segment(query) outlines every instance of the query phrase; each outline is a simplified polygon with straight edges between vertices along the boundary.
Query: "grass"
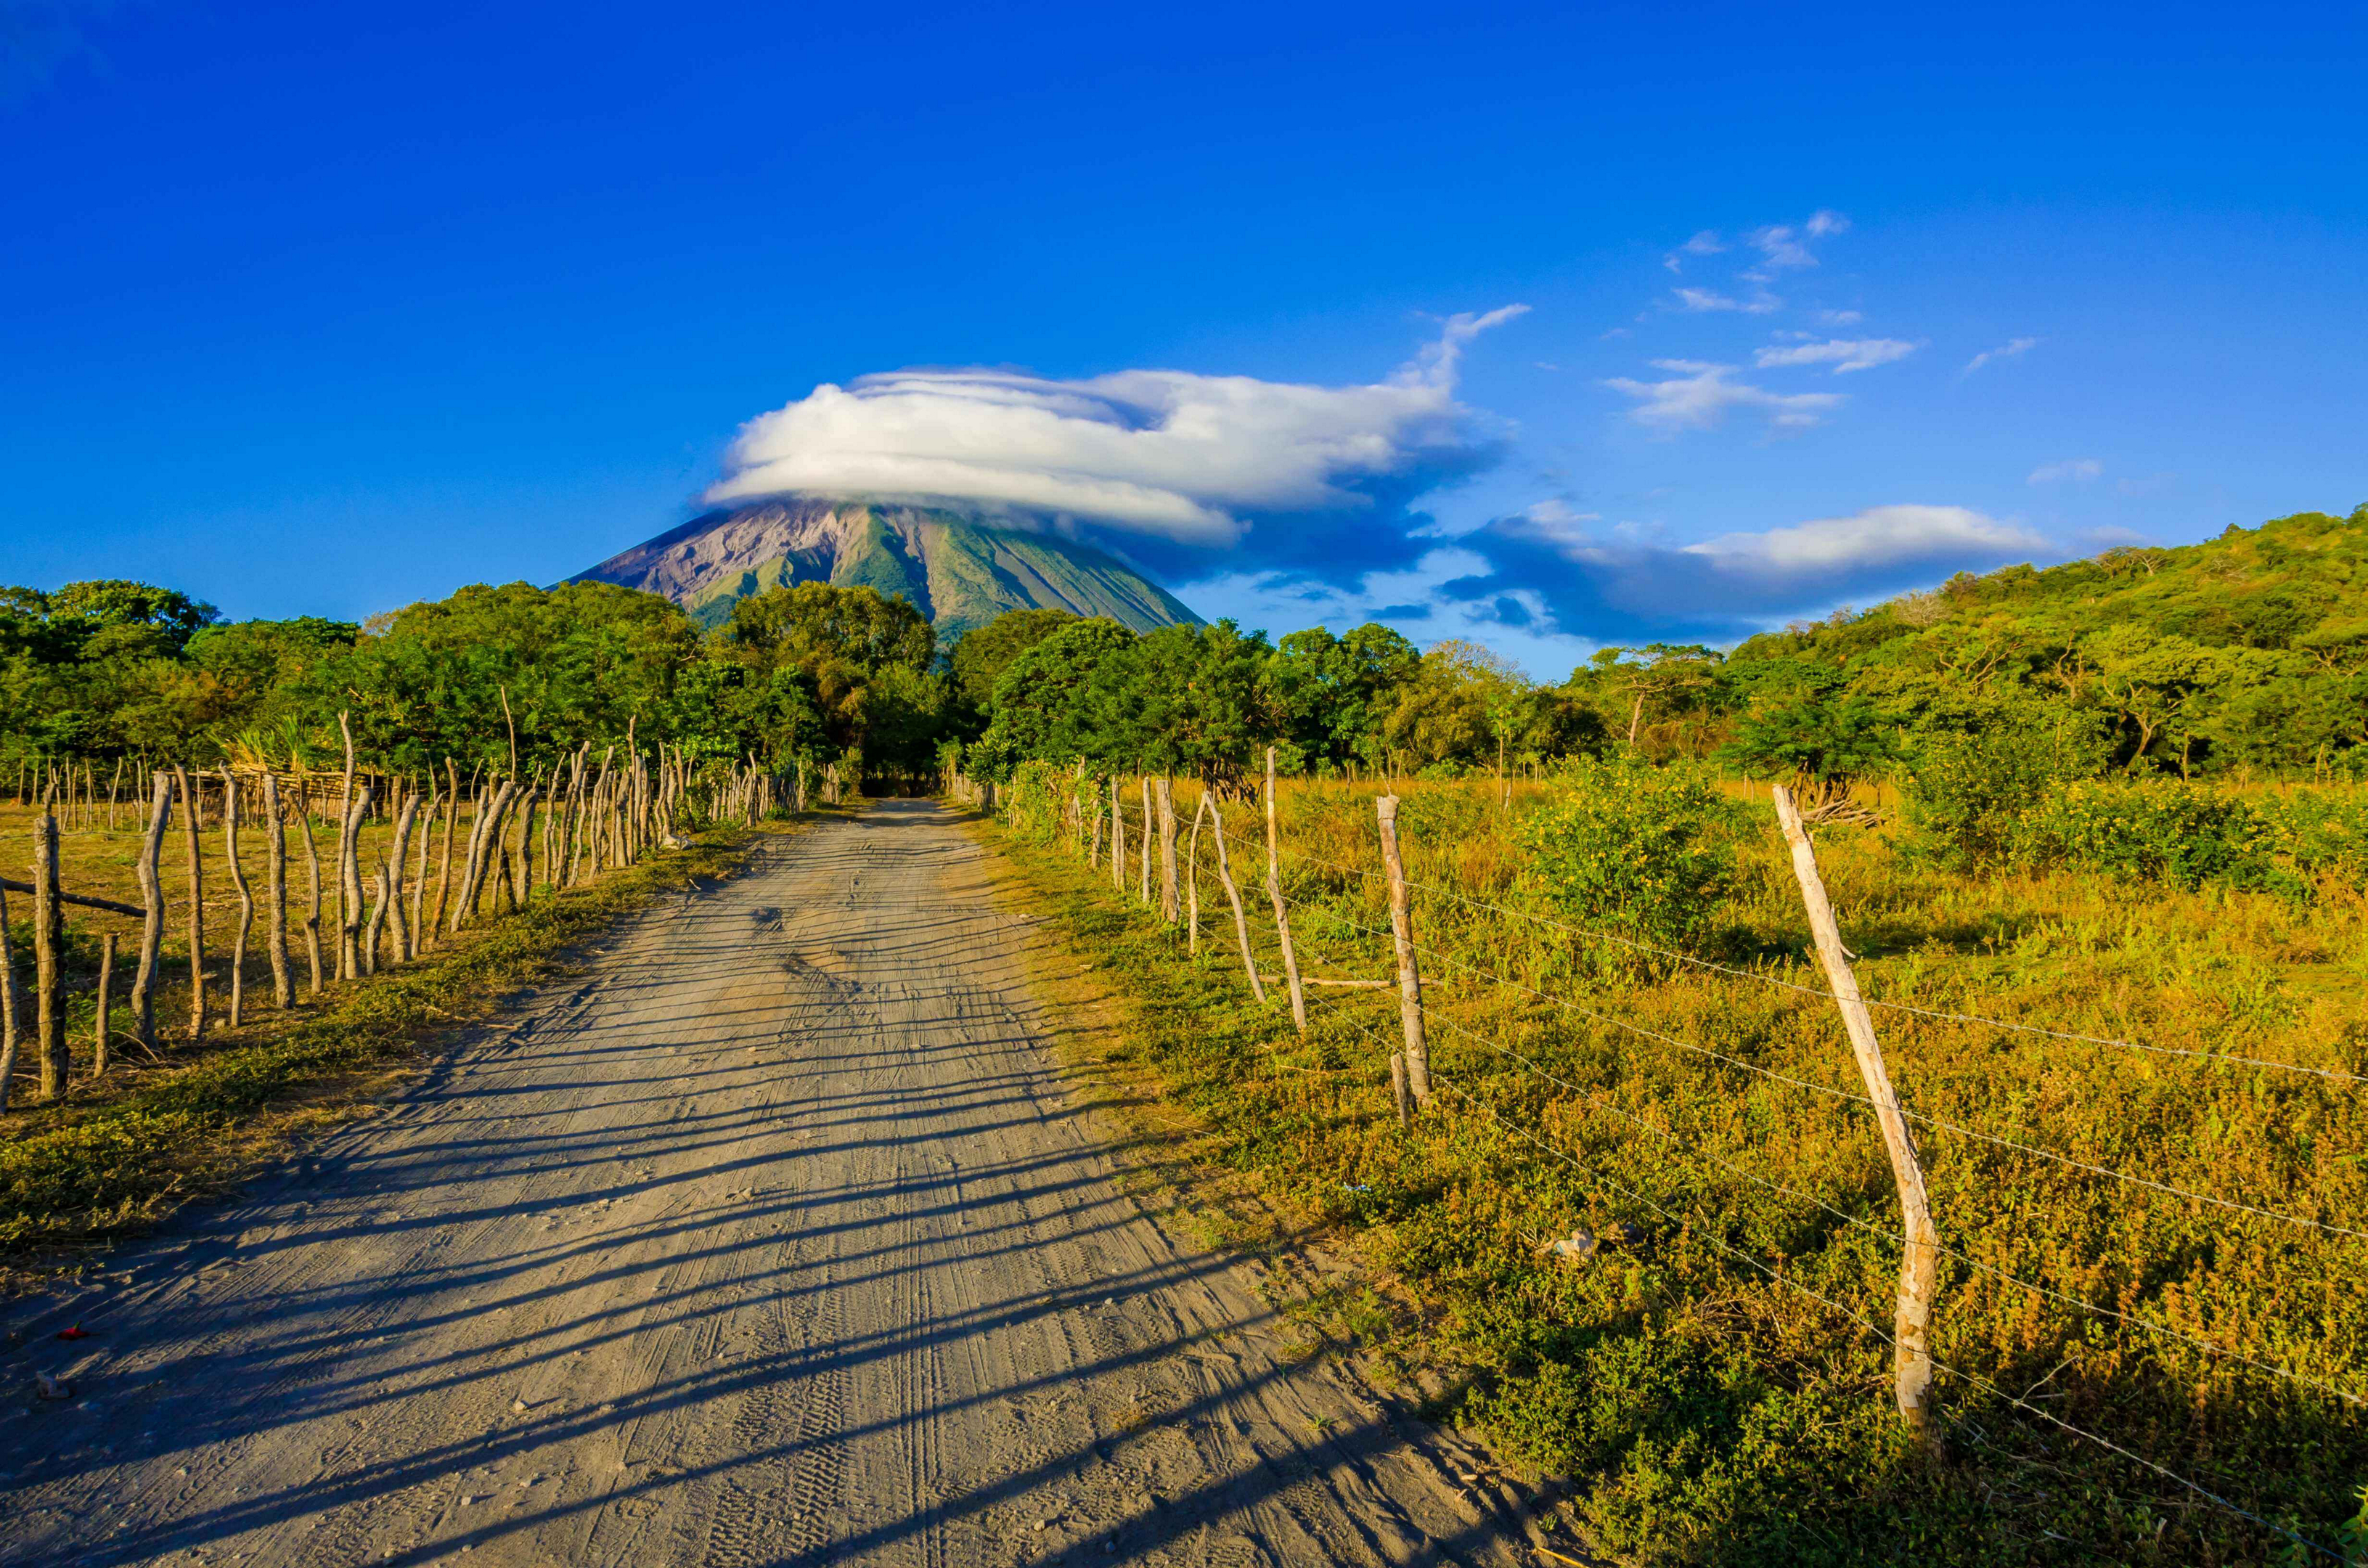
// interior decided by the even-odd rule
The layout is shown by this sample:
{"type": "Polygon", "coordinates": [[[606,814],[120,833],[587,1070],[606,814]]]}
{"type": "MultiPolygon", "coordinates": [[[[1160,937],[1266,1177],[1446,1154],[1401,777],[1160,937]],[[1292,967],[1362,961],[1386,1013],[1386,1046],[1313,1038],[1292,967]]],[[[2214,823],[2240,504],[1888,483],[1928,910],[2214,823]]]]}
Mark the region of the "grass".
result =
{"type": "MultiPolygon", "coordinates": [[[[284,1013],[272,1009],[259,938],[250,943],[245,1027],[187,1039],[185,977],[159,995],[160,1051],[152,1060],[120,1040],[116,1062],[101,1078],[86,1075],[98,930],[136,926],[137,921],[72,909],[65,970],[77,1062],[68,1094],[57,1103],[35,1106],[28,1040],[14,1109],[0,1123],[0,1256],[10,1260],[6,1282],[19,1287],[154,1223],[191,1197],[225,1188],[304,1131],[363,1111],[389,1074],[412,1062],[440,1033],[495,1009],[505,994],[566,968],[570,948],[660,895],[734,870],[758,833],[724,827],[551,897],[541,892],[525,908],[484,921],[402,966],[325,989],[284,1013]]],[[[101,830],[65,834],[61,882],[69,891],[125,898],[135,838],[101,830]]],[[[211,925],[218,887],[225,888],[219,831],[205,834],[211,925]]],[[[30,811],[0,811],[0,844],[30,844],[30,811]]],[[[22,979],[29,927],[21,894],[12,901],[22,979]]],[[[261,835],[248,830],[241,848],[260,892],[261,835]]],[[[167,852],[166,898],[186,901],[186,881],[172,880],[180,854],[167,852]]],[[[166,972],[186,974],[186,949],[168,943],[166,972]]],[[[218,1019],[224,983],[219,960],[211,983],[218,1019]]],[[[218,926],[209,933],[210,953],[224,937],[218,926]]],[[[128,963],[119,960],[118,987],[128,984],[128,963]]],[[[129,1024],[119,990],[116,1023],[129,1024]]]]}
{"type": "MultiPolygon", "coordinates": [[[[2176,1197],[1971,1136],[1977,1131],[2162,1184],[2329,1224],[2368,1230],[2368,1126],[2354,1083],[1877,1011],[1891,1071],[1910,1110],[1965,1131],[1918,1129],[1946,1257],[1934,1324],[1941,1442],[1936,1455],[1907,1442],[1888,1400],[1899,1224],[1887,1163],[1864,1106],[1786,1081],[1860,1090],[1845,1037],[1807,960],[1805,919],[1770,819],[1749,816],[1711,949],[1743,978],[1647,958],[1546,925],[1514,830],[1543,792],[1524,785],[1507,812],[1489,785],[1420,784],[1406,793],[1400,822],[1416,895],[1439,1100],[1407,1134],[1390,1110],[1386,1055],[1399,1043],[1393,992],[1312,991],[1308,1034],[1250,999],[1203,843],[1201,954],[1058,843],[1032,836],[1024,810],[1001,838],[1049,908],[1135,1002],[1135,1062],[1209,1129],[1205,1155],[1355,1245],[1379,1295],[1343,1292],[1332,1332],[1443,1374],[1452,1411],[1540,1474],[1572,1478],[1565,1518],[1600,1551],[1628,1562],[2211,1563],[2308,1560],[2283,1537],[2050,1421],[2083,1427],[2339,1554],[2359,1555],[2368,1433],[2360,1407],[2310,1384],[2368,1393],[2368,1241],[2176,1197]],[[1573,1267],[1539,1246],[1581,1225],[1608,1239],[1623,1224],[1633,1236],[1573,1267]]],[[[2074,1032],[2368,1075],[2368,908],[2358,890],[2327,885],[2310,905],[2227,890],[2187,893],[2068,872],[1965,879],[1930,869],[1881,830],[1821,833],[1819,860],[1871,997],[2074,1032]]],[[[1284,880],[1308,972],[1377,980],[1392,973],[1369,790],[1295,784],[1283,791],[1284,880]]],[[[1279,969],[1254,841],[1234,849],[1267,973],[1279,969]]]]}

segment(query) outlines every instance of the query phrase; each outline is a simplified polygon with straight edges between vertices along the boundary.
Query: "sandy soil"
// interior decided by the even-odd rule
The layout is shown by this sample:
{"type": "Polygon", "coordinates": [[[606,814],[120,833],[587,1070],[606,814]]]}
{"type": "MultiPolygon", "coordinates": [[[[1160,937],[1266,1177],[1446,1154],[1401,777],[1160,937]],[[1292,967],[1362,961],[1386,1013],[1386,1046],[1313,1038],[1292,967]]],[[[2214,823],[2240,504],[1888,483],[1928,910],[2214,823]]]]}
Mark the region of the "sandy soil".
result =
{"type": "Polygon", "coordinates": [[[997,897],[997,863],[940,807],[906,801],[769,846],[746,874],[632,923],[581,980],[523,999],[510,1025],[455,1051],[383,1113],[325,1141],[285,1172],[116,1258],[108,1284],[17,1311],[0,1380],[0,1562],[508,1564],[1502,1563],[1531,1560],[1458,1477],[1454,1450],[1327,1365],[1298,1365],[1248,1264],[1195,1250],[1110,1183],[1111,1161],[1053,1069],[1023,973],[1024,919],[997,897]],[[70,1400],[35,1398],[36,1370],[72,1379],[70,1400]]]}

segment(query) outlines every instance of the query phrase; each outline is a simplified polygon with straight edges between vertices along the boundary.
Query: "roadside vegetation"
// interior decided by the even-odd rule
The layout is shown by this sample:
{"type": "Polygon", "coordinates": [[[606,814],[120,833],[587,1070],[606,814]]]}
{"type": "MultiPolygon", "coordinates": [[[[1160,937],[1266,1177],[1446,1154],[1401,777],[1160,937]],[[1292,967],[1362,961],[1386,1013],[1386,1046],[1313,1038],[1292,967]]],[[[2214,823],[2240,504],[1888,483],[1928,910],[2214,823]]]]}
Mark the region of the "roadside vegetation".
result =
{"type": "MultiPolygon", "coordinates": [[[[192,1198],[219,1190],[286,1149],[292,1138],[336,1121],[367,1105],[385,1074],[409,1065],[440,1036],[492,1015],[515,990],[568,971],[570,949],[658,896],[733,871],[757,834],[723,825],[587,883],[495,917],[425,951],[416,964],[328,987],[322,996],[284,1013],[255,1008],[241,1029],[216,1028],[197,1042],[168,1029],[153,1054],[122,1040],[105,1075],[75,1078],[63,1098],[13,1110],[0,1131],[0,1254],[16,1260],[14,1278],[28,1279],[146,1227],[192,1198]]],[[[98,939],[104,929],[137,926],[137,921],[99,915],[75,923],[63,964],[65,985],[79,1002],[66,1018],[79,1051],[92,1028],[98,939]]],[[[84,883],[103,895],[129,881],[131,834],[68,834],[68,856],[77,867],[117,871],[84,883]]],[[[31,812],[0,808],[0,842],[18,841],[31,812]]],[[[187,1002],[185,982],[160,991],[160,1012],[172,1018],[187,1002]]],[[[242,852],[259,880],[262,849],[251,835],[242,852]]],[[[209,863],[220,864],[219,831],[207,834],[209,863]]]]}
{"type": "MultiPolygon", "coordinates": [[[[1759,1563],[2324,1561],[2279,1528],[2358,1558],[2368,1546],[2368,915],[2356,859],[2298,888],[2146,887],[2108,868],[1952,869],[1954,846],[1920,827],[1825,827],[1817,851],[1862,982],[1876,1013],[1893,1077],[1914,1115],[1945,1253],[1934,1328],[1941,1422],[1932,1452],[1912,1442],[1891,1404],[1888,1332],[1900,1255],[1898,1211],[1880,1139],[1821,975],[1764,791],[1686,771],[1583,765],[1501,794],[1493,780],[1400,786],[1436,1094],[1431,1110],[1400,1131],[1387,1062],[1400,1038],[1395,990],[1312,990],[1307,1033],[1294,1032],[1280,986],[1252,1001],[1203,833],[1200,949],[1072,848],[1055,778],[1022,777],[1004,793],[1002,837],[1079,944],[1136,1001],[1136,1052],[1208,1131],[1199,1147],[1258,1178],[1299,1218],[1354,1238],[1380,1294],[1339,1302],[1332,1332],[1381,1356],[1451,1373],[1438,1406],[1569,1492],[1564,1517],[1581,1540],[1622,1562],[1759,1563]],[[1577,1232],[1589,1250],[1575,1263],[1547,1246],[1577,1232]],[[1955,1022],[1956,1012],[2053,1034],[1955,1022]]],[[[1280,790],[1282,879],[1302,967],[1313,977],[1389,980],[1395,972],[1370,787],[1287,781],[1280,790]]],[[[1229,812],[1235,868],[1259,864],[1261,824],[1229,812]]],[[[1282,971],[1272,921],[1247,900],[1259,969],[1282,971]]],[[[2322,803],[2361,821],[2362,792],[2344,787],[2322,803]]]]}

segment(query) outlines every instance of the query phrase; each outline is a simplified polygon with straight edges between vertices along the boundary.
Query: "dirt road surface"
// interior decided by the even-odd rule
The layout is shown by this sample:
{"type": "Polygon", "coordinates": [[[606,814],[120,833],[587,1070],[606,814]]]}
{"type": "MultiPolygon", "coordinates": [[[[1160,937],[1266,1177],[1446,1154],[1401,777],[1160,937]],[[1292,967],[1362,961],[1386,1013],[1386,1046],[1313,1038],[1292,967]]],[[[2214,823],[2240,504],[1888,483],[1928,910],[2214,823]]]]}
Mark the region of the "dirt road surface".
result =
{"type": "Polygon", "coordinates": [[[324,1141],[289,1170],[123,1254],[108,1286],[16,1314],[0,1381],[0,1562],[77,1563],[669,1565],[1526,1562],[1457,1476],[1438,1435],[1394,1416],[1336,1368],[1298,1363],[1248,1265],[1191,1247],[1112,1185],[1110,1157],[1055,1073],[1024,976],[1029,920],[996,893],[999,862],[939,806],[899,801],[767,846],[746,874],[637,918],[610,939],[586,976],[536,994],[377,1115],[324,1141]],[[73,1399],[37,1401],[35,1370],[71,1377],[73,1399]]]}

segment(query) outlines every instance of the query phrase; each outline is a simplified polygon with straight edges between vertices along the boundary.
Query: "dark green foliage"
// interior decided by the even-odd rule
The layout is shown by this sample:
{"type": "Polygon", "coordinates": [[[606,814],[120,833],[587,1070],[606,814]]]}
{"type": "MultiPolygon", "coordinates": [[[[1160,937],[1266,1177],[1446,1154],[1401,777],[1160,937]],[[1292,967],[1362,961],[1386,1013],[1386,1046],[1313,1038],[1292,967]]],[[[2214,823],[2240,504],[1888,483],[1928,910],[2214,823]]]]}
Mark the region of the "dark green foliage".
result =
{"type": "Polygon", "coordinates": [[[1604,760],[1578,759],[1555,775],[1551,796],[1522,821],[1520,844],[1533,874],[1559,911],[1577,924],[1630,934],[1648,943],[1675,947],[1698,945],[1733,877],[1735,858],[1730,840],[1734,810],[1704,770],[1684,767],[1658,768],[1626,756],[1604,760]]]}
{"type": "Polygon", "coordinates": [[[993,709],[996,684],[1014,659],[1046,638],[1080,619],[1067,610],[1030,608],[1010,611],[958,637],[948,652],[948,665],[954,696],[983,723],[993,709]]]}

